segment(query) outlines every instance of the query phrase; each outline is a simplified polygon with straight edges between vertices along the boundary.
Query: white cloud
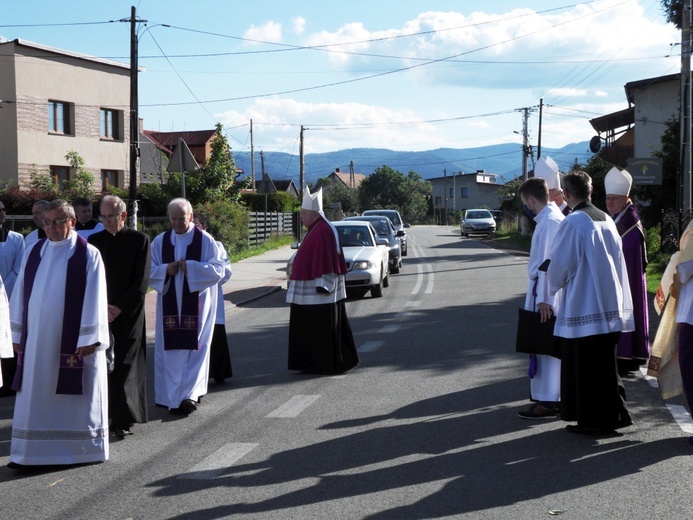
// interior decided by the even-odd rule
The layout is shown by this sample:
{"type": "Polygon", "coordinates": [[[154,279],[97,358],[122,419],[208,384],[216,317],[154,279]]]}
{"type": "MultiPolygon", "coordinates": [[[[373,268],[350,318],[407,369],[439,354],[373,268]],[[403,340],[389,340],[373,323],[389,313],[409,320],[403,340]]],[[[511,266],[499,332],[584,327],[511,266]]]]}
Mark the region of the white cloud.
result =
{"type": "Polygon", "coordinates": [[[304,143],[306,153],[366,146],[370,147],[396,149],[428,149],[429,146],[420,147],[420,142],[429,144],[437,138],[446,138],[440,127],[422,121],[415,111],[408,109],[396,110],[354,102],[348,103],[309,103],[278,97],[257,100],[242,112],[228,111],[214,116],[228,128],[248,123],[253,118],[255,146],[278,151],[290,151],[295,147],[300,131],[300,125],[296,125],[295,121],[302,121],[305,128],[304,143]]]}
{"type": "Polygon", "coordinates": [[[304,33],[306,26],[306,21],[302,16],[298,16],[291,19],[292,26],[294,34],[300,35],[304,33]]]}
{"type": "Polygon", "coordinates": [[[244,34],[243,37],[248,40],[257,41],[272,42],[277,43],[282,41],[282,24],[272,21],[266,21],[263,25],[259,26],[252,25],[244,34]]]}

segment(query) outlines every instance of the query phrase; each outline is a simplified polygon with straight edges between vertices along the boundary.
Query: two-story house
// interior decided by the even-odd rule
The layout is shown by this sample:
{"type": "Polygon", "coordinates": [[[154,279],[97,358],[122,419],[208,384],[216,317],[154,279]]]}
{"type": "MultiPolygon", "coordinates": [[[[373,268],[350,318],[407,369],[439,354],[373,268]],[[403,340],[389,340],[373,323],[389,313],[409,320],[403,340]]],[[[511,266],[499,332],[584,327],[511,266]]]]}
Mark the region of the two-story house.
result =
{"type": "Polygon", "coordinates": [[[501,185],[496,174],[487,173],[483,170],[479,170],[473,173],[452,173],[446,176],[428,179],[432,186],[433,207],[435,211],[445,210],[447,204],[447,210],[449,214],[472,208],[484,208],[495,209],[500,206],[498,191],[501,185]]]}
{"type": "Polygon", "coordinates": [[[73,149],[84,159],[86,169],[95,176],[95,190],[110,184],[127,190],[129,183],[129,128],[127,116],[130,104],[130,65],[84,55],[18,39],[0,43],[0,164],[0,179],[21,186],[28,186],[31,171],[50,173],[58,184],[74,176],[64,155],[73,149]]]}

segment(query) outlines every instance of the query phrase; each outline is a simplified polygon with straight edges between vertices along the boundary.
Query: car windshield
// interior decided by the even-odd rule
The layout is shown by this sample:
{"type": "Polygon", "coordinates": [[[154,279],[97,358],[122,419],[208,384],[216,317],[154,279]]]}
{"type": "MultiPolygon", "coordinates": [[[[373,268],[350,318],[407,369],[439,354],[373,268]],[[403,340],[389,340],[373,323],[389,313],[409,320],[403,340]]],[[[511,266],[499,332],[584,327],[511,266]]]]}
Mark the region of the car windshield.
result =
{"type": "Polygon", "coordinates": [[[492,215],[487,211],[472,211],[466,213],[466,218],[471,219],[475,219],[492,218],[492,215]]]}
{"type": "Polygon", "coordinates": [[[387,217],[396,225],[400,225],[401,221],[399,218],[398,213],[393,211],[367,211],[366,214],[371,215],[379,215],[387,217]]]}
{"type": "Polygon", "coordinates": [[[363,226],[340,226],[338,229],[340,242],[343,247],[353,247],[374,246],[368,229],[363,226]]]}

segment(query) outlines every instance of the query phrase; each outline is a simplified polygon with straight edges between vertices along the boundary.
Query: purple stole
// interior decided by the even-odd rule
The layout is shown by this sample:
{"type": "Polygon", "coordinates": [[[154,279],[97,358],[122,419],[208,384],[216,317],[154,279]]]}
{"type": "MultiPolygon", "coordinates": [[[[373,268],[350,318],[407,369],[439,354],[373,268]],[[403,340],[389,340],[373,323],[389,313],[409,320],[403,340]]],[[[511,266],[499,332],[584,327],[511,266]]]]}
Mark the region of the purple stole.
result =
{"type": "MultiPolygon", "coordinates": [[[[78,234],[75,246],[75,251],[68,261],[67,267],[63,323],[61,338],[61,345],[59,370],[56,394],[81,395],[83,391],[83,361],[75,353],[78,343],[87,279],[86,269],[87,265],[87,241],[78,234]]],[[[12,386],[15,391],[20,390],[23,376],[23,364],[28,328],[28,306],[37,270],[42,259],[41,250],[46,240],[44,237],[32,249],[25,267],[24,282],[22,329],[17,357],[17,368],[12,386]]]]}
{"type": "MultiPolygon", "coordinates": [[[[182,301],[180,315],[178,311],[175,279],[167,275],[169,287],[162,297],[163,330],[164,338],[164,350],[198,350],[199,314],[199,291],[191,292],[187,281],[187,275],[184,275],[182,301]]],[[[203,234],[196,226],[193,231],[193,238],[191,243],[187,246],[185,260],[201,261],[202,240],[203,234]]],[[[171,241],[172,232],[170,228],[164,235],[162,243],[162,262],[167,264],[175,261],[175,248],[171,241]]]]}

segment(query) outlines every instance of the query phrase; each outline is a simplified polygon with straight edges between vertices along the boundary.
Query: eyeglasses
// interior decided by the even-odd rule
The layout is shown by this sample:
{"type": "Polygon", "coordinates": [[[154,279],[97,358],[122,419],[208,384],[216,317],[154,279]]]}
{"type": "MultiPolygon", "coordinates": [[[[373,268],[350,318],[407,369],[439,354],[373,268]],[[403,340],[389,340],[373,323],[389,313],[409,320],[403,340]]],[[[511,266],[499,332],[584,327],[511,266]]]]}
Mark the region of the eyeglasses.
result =
{"type": "Polygon", "coordinates": [[[42,224],[43,222],[44,227],[49,227],[53,225],[60,226],[64,225],[66,222],[70,220],[70,218],[60,218],[52,220],[44,219],[43,218],[42,224]]]}
{"type": "Polygon", "coordinates": [[[116,214],[114,215],[101,215],[100,214],[99,219],[101,222],[117,220],[116,219],[122,216],[122,214],[116,214]]]}

